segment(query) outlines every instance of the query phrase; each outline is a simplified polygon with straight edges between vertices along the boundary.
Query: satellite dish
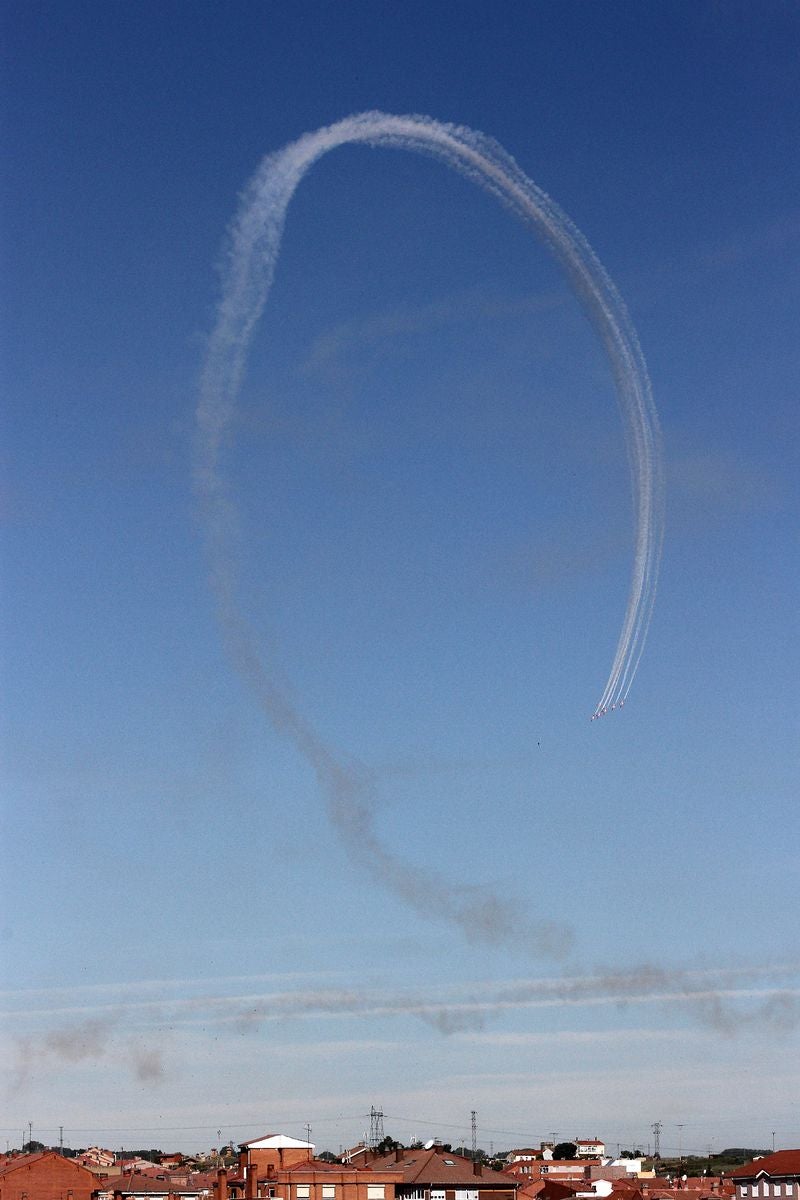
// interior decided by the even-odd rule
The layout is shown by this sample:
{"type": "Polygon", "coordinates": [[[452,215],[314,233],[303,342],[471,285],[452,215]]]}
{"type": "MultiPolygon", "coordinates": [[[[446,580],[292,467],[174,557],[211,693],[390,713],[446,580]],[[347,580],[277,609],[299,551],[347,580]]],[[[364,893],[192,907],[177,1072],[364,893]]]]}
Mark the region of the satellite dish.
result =
{"type": "Polygon", "coordinates": [[[435,1139],[431,1138],[425,1143],[423,1148],[426,1150],[432,1149],[435,1143],[435,1139]]]}

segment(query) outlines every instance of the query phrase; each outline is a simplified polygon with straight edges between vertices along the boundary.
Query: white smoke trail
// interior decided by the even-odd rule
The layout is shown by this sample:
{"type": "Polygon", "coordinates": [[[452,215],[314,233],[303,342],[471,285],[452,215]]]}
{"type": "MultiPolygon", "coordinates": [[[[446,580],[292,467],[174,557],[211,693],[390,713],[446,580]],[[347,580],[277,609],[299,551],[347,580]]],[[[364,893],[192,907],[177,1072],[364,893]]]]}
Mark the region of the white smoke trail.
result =
{"type": "Polygon", "coordinates": [[[233,229],[223,294],[202,377],[198,422],[196,478],[211,526],[230,523],[218,464],[221,441],[230,424],[250,338],[270,291],[287,209],[297,187],[314,162],[330,150],[349,143],[393,146],[435,156],[491,192],[543,238],[568,275],[606,349],[612,369],[628,450],[634,510],[634,558],[628,600],[610,673],[594,713],[597,717],[627,697],[643,650],[654,601],[663,532],[663,481],[659,428],[647,370],[635,330],[620,295],[582,233],[496,142],[470,129],[435,122],[430,118],[367,112],[305,135],[279,152],[266,157],[245,192],[233,229]]]}
{"type": "Polygon", "coordinates": [[[525,923],[513,905],[490,894],[450,887],[391,857],[374,832],[374,787],[364,767],[342,763],[277,684],[274,674],[264,662],[237,600],[235,559],[236,521],[220,466],[221,449],[232,420],[250,338],[270,292],[288,205],[303,176],[325,152],[349,143],[396,147],[432,155],[487,189],[543,238],[568,275],[607,351],[623,420],[630,466],[635,520],[633,569],[626,610],[609,677],[593,716],[625,701],[635,674],[652,612],[662,535],[662,481],[658,425],[645,363],[634,328],[618,292],[580,231],[498,144],[478,132],[416,116],[395,116],[370,111],[313,132],[264,159],[245,191],[232,228],[222,296],[203,368],[197,418],[195,481],[205,518],[213,585],[230,652],[240,672],[251,682],[273,726],[291,740],[314,770],[327,797],[331,817],[346,843],[397,894],[426,914],[435,914],[459,926],[471,939],[515,942],[538,954],[565,955],[569,932],[549,922],[525,923]]]}

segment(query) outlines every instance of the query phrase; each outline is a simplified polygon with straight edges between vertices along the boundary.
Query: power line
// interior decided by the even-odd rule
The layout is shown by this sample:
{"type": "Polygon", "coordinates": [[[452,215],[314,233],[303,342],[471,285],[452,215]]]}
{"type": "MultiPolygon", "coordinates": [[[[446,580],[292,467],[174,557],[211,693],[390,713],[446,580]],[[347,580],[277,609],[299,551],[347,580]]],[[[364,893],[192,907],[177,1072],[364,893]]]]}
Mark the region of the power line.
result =
{"type": "MultiPolygon", "coordinates": [[[[36,1126],[39,1133],[54,1133],[62,1129],[64,1133],[132,1133],[197,1131],[216,1132],[229,1129],[237,1130],[253,1130],[263,1129],[264,1121],[257,1122],[234,1122],[226,1124],[187,1126],[169,1126],[158,1124],[143,1126],[104,1127],[97,1125],[78,1127],[61,1126],[45,1127],[36,1126]]],[[[336,1117],[314,1118],[314,1124],[331,1123],[363,1120],[364,1113],[340,1115],[336,1117]]],[[[272,1117],[271,1122],[275,1124],[290,1125],[298,1123],[296,1117],[288,1118],[272,1117]]],[[[0,1127],[0,1132],[19,1132],[19,1126],[0,1127]]]]}
{"type": "MultiPolygon", "coordinates": [[[[407,1118],[391,1114],[384,1114],[388,1120],[414,1125],[426,1125],[432,1128],[453,1129],[463,1132],[463,1124],[446,1123],[419,1117],[413,1118],[407,1118]]],[[[541,1138],[541,1134],[534,1134],[529,1131],[523,1132],[486,1127],[482,1127],[485,1133],[501,1134],[509,1137],[526,1139],[541,1138]]]]}

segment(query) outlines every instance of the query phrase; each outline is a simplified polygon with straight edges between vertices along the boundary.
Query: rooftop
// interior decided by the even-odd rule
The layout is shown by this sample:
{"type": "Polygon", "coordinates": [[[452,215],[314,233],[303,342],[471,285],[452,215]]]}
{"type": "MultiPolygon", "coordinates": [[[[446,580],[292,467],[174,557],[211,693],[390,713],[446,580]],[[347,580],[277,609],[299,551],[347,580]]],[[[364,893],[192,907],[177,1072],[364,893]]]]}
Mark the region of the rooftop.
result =
{"type": "Polygon", "coordinates": [[[772,1176],[800,1176],[800,1149],[790,1149],[776,1152],[755,1160],[750,1163],[727,1172],[728,1177],[742,1180],[755,1178],[762,1173],[772,1176]]]}

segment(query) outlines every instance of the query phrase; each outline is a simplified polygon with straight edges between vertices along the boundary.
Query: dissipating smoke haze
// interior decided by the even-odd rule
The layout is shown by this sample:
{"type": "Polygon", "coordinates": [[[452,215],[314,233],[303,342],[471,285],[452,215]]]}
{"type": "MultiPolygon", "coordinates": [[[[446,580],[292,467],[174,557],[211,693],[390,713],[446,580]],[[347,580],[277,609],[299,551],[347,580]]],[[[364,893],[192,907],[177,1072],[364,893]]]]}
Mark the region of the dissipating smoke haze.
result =
{"type": "Polygon", "coordinates": [[[526,943],[532,954],[562,958],[569,952],[570,932],[555,922],[526,920],[513,904],[481,889],[452,887],[393,857],[375,832],[375,784],[366,766],[350,761],[325,742],[278,681],[244,615],[238,596],[235,510],[221,463],[223,446],[229,437],[252,335],[270,294],[289,203],[306,173],[326,152],[348,144],[395,147],[434,157],[494,195],[545,243],[566,273],[608,355],[623,425],[630,469],[634,524],[634,545],[630,585],[619,637],[607,680],[592,715],[592,720],[625,703],[640,661],[653,608],[663,533],[664,488],[659,426],[646,365],[634,326],[618,291],[582,233],[552,199],[536,185],[498,143],[479,132],[420,116],[365,112],[312,132],[265,158],[245,190],[231,229],[220,301],[201,376],[194,461],[195,488],[200,501],[215,598],[228,650],[237,668],[254,689],[273,728],[289,739],[314,771],[326,797],[330,816],[344,842],[390,889],[418,911],[455,923],[470,940],[526,943]]]}

